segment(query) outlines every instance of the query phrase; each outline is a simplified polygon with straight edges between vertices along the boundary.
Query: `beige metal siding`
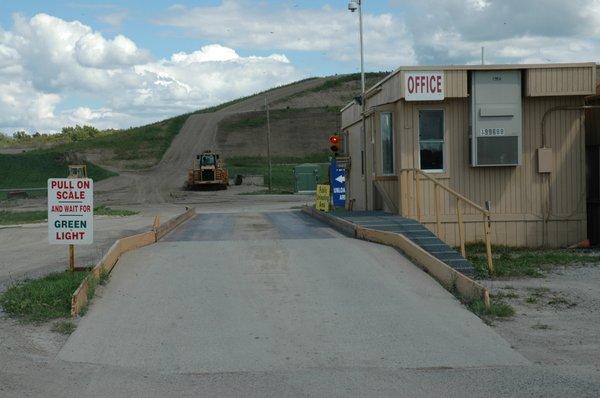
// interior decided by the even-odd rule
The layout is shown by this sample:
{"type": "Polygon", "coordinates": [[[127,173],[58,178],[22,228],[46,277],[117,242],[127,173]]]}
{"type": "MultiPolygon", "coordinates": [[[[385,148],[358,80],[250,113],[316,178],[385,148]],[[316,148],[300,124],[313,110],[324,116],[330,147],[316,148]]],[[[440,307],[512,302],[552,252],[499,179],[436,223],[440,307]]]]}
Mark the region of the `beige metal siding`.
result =
{"type": "Polygon", "coordinates": [[[357,104],[354,103],[342,110],[341,115],[341,128],[344,129],[361,120],[361,107],[357,104]]]}
{"type": "Polygon", "coordinates": [[[596,79],[595,72],[595,68],[591,66],[583,67],[567,67],[545,68],[535,68],[526,70],[526,96],[558,96],[589,95],[595,93],[595,83],[596,79]]]}
{"type": "Polygon", "coordinates": [[[347,181],[347,196],[348,200],[355,200],[354,207],[355,210],[364,210],[364,184],[361,171],[361,149],[362,145],[361,140],[361,124],[354,124],[353,126],[345,130],[348,134],[350,157],[351,155],[351,163],[349,173],[349,177],[347,181]]]}
{"type": "Polygon", "coordinates": [[[400,78],[400,74],[398,74],[391,77],[391,78],[381,85],[381,89],[377,89],[378,91],[375,95],[367,94],[367,109],[381,105],[389,103],[394,102],[402,98],[403,93],[400,78]]]}
{"type": "MultiPolygon", "coordinates": [[[[541,120],[545,112],[552,107],[560,105],[582,105],[583,97],[553,97],[549,98],[524,98],[524,111],[523,165],[519,167],[502,167],[474,168],[469,165],[469,143],[468,138],[469,116],[468,100],[448,100],[441,104],[431,104],[432,109],[438,106],[445,108],[446,127],[447,163],[448,169],[446,175],[438,176],[442,182],[481,205],[490,199],[492,207],[494,243],[518,246],[562,246],[583,240],[586,236],[585,195],[585,178],[583,118],[579,111],[560,111],[552,113],[548,120],[548,142],[554,153],[555,172],[547,178],[537,172],[537,150],[541,145],[541,120]]],[[[417,129],[415,117],[419,105],[403,102],[404,131],[400,131],[402,167],[412,168],[417,156],[417,129]]],[[[443,193],[442,211],[444,223],[442,238],[452,244],[457,244],[455,201],[443,193]]],[[[433,231],[435,218],[435,202],[433,184],[423,180],[423,207],[424,221],[433,231]]],[[[468,240],[481,240],[483,232],[480,213],[465,208],[468,240]]],[[[410,215],[415,216],[413,181],[404,181],[401,186],[411,199],[404,209],[410,215]]]]}

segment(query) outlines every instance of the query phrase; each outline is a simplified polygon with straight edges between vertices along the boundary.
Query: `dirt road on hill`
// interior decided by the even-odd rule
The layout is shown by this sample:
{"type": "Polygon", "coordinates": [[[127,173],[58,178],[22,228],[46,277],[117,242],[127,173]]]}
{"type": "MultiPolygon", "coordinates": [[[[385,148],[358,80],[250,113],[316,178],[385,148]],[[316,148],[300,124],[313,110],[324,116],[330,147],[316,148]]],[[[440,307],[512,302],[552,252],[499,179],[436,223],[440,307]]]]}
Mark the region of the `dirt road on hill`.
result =
{"type": "MultiPolygon", "coordinates": [[[[123,172],[118,176],[101,181],[96,184],[96,199],[99,203],[114,204],[164,203],[172,202],[174,197],[173,193],[181,190],[191,161],[195,155],[203,150],[216,147],[217,128],[220,121],[233,114],[261,110],[264,106],[264,96],[253,96],[215,112],[202,114],[196,114],[189,117],[180,132],[175,138],[159,163],[149,170],[137,172],[123,172]]],[[[293,94],[321,85],[328,78],[318,78],[271,90],[268,94],[269,101],[273,102],[288,97],[293,94]]]]}

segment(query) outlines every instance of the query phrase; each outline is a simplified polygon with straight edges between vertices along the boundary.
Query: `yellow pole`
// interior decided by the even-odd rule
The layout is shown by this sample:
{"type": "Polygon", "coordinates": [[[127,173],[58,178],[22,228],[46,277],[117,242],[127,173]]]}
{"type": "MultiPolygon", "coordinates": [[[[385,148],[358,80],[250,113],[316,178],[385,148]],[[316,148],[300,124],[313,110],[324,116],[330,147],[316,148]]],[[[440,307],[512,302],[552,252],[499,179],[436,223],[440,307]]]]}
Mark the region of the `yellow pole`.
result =
{"type": "Polygon", "coordinates": [[[465,241],[464,227],[462,214],[461,207],[460,198],[456,197],[456,208],[458,223],[458,228],[460,244],[461,255],[466,258],[465,241]]]}
{"type": "Polygon", "coordinates": [[[422,218],[421,199],[420,176],[417,170],[413,170],[413,171],[415,178],[416,203],[417,215],[417,220],[422,223],[422,218]]]}
{"type": "Polygon", "coordinates": [[[440,202],[439,187],[436,183],[434,187],[435,197],[435,207],[436,227],[436,231],[439,238],[441,239],[441,229],[440,208],[440,202]]]}

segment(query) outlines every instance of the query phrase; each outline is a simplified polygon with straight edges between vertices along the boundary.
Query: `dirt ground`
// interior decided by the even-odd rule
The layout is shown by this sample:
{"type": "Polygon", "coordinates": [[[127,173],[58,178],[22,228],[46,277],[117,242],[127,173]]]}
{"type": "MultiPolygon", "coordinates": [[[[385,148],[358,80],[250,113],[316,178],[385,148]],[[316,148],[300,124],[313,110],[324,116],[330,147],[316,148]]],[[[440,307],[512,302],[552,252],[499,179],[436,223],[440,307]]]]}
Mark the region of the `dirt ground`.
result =
{"type": "Polygon", "coordinates": [[[492,294],[515,308],[515,316],[507,320],[493,321],[493,328],[508,341],[518,351],[534,363],[554,365],[587,365],[600,366],[600,266],[570,266],[558,268],[541,278],[524,278],[489,281],[485,281],[492,294]]]}

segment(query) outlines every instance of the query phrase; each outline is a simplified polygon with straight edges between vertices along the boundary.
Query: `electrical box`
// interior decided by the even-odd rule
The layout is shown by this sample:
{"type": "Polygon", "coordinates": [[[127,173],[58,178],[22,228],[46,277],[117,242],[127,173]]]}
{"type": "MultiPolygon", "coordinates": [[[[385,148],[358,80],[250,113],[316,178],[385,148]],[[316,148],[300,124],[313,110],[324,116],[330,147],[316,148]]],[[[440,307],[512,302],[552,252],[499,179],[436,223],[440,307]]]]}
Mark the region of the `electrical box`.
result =
{"type": "Polygon", "coordinates": [[[538,148],[538,173],[553,173],[553,153],[551,148],[538,148]]]}
{"type": "Polygon", "coordinates": [[[522,158],[522,80],[521,71],[474,71],[471,80],[471,158],[472,166],[480,167],[501,166],[516,166],[521,164],[522,158]]]}

